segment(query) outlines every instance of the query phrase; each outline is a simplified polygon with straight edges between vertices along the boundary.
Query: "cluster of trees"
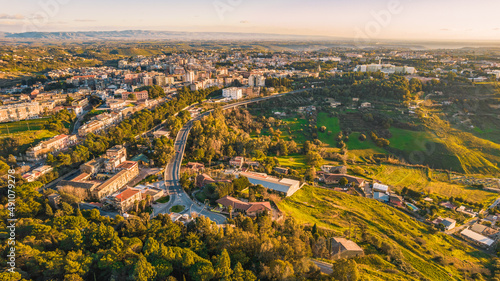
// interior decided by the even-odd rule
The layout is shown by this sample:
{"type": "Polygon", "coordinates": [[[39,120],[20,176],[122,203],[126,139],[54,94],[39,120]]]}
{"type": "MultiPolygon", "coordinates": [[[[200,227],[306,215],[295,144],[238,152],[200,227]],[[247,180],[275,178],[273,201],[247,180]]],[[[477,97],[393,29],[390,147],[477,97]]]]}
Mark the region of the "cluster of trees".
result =
{"type": "Polygon", "coordinates": [[[327,71],[337,67],[338,63],[339,62],[331,61],[322,62],[320,61],[303,61],[299,62],[294,62],[288,66],[297,70],[308,70],[312,71],[317,70],[320,66],[322,70],[326,70],[327,71]]]}
{"type": "MultiPolygon", "coordinates": [[[[159,215],[153,219],[144,214],[125,220],[121,215],[113,219],[100,216],[97,210],[81,211],[63,197],[62,203],[56,209],[48,203],[47,197],[37,192],[42,183],[34,182],[21,184],[17,190],[17,211],[16,264],[19,274],[0,273],[0,280],[20,280],[21,278],[35,280],[171,280],[278,280],[293,279],[326,280],[308,259],[316,253],[327,253],[325,237],[316,231],[297,223],[292,219],[288,219],[283,222],[272,222],[270,216],[264,214],[254,219],[240,216],[231,221],[236,227],[219,228],[206,217],[199,217],[187,225],[172,222],[168,215],[159,215]]],[[[0,261],[5,264],[8,245],[5,243],[0,246],[0,261]]],[[[2,219],[7,218],[8,212],[3,206],[8,198],[2,195],[0,213],[2,219]]],[[[6,228],[5,220],[0,220],[1,227],[6,228]]],[[[1,191],[5,195],[7,188],[3,187],[1,191]]]]}
{"type": "Polygon", "coordinates": [[[386,147],[390,145],[390,141],[384,138],[378,137],[376,133],[375,132],[371,132],[371,138],[372,140],[377,146],[382,147],[386,147]]]}
{"type": "Polygon", "coordinates": [[[66,129],[73,123],[76,118],[76,114],[72,111],[70,111],[66,109],[64,109],[51,116],[47,124],[44,125],[44,129],[56,132],[60,134],[68,134],[70,130],[66,129]]]}
{"type": "Polygon", "coordinates": [[[293,81],[287,78],[267,78],[265,82],[266,87],[271,87],[278,88],[283,87],[290,88],[293,81]]]}
{"type": "Polygon", "coordinates": [[[188,156],[195,161],[203,161],[210,164],[213,159],[218,159],[224,156],[252,156],[250,152],[257,153],[258,150],[263,155],[256,155],[256,158],[264,158],[268,155],[275,155],[284,156],[300,152],[300,149],[294,141],[286,141],[280,138],[280,132],[274,132],[272,136],[260,136],[257,138],[253,138],[249,135],[254,130],[259,133],[265,119],[254,118],[247,112],[242,112],[237,108],[234,112],[230,112],[226,115],[220,110],[216,110],[211,114],[200,121],[194,122],[188,142],[187,149],[188,156]]]}

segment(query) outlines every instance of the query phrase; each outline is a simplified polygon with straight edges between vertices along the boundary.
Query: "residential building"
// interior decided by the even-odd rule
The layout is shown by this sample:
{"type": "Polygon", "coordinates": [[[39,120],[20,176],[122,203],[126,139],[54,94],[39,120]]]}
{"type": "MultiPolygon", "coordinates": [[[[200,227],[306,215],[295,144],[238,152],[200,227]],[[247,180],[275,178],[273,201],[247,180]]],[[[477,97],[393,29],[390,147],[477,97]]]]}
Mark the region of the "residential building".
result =
{"type": "Polygon", "coordinates": [[[444,219],[440,217],[438,217],[438,218],[431,222],[435,225],[439,225],[442,224],[445,228],[445,230],[450,230],[456,227],[456,221],[452,219],[448,218],[444,219]]]}
{"type": "Polygon", "coordinates": [[[243,95],[242,89],[235,87],[230,87],[232,88],[227,88],[223,89],[223,97],[226,98],[234,100],[242,99],[243,95]]]}
{"type": "Polygon", "coordinates": [[[41,112],[41,108],[39,102],[27,102],[23,103],[11,104],[0,106],[0,122],[5,122],[20,121],[22,120],[38,118],[41,112]]]}
{"type": "Polygon", "coordinates": [[[233,212],[242,213],[250,217],[254,217],[262,213],[267,212],[271,213],[272,209],[269,202],[244,202],[235,198],[228,196],[221,198],[215,202],[225,207],[227,212],[231,206],[233,212]]]}
{"type": "Polygon", "coordinates": [[[187,71],[185,74],[185,82],[191,83],[195,82],[195,75],[194,71],[187,71]]]}
{"type": "Polygon", "coordinates": [[[381,202],[385,203],[389,202],[390,198],[388,197],[390,196],[385,193],[379,192],[374,192],[373,195],[373,199],[374,199],[381,202]]]}
{"type": "Polygon", "coordinates": [[[358,257],[365,255],[363,249],[359,247],[356,243],[350,240],[348,240],[344,238],[337,237],[335,238],[331,238],[331,254],[333,258],[338,259],[342,259],[358,257]]]}
{"type": "Polygon", "coordinates": [[[241,168],[243,165],[245,161],[245,158],[243,157],[238,156],[233,158],[229,161],[229,165],[232,167],[241,168]]]}
{"type": "Polygon", "coordinates": [[[80,170],[83,174],[84,173],[91,175],[95,175],[103,168],[105,159],[101,158],[97,158],[99,159],[94,159],[89,161],[85,163],[80,166],[80,170]]]}
{"type": "Polygon", "coordinates": [[[248,83],[249,87],[265,87],[265,84],[266,80],[264,76],[260,75],[250,75],[248,79],[248,83]]]}
{"type": "Polygon", "coordinates": [[[390,203],[400,207],[403,206],[404,202],[403,198],[400,196],[396,194],[390,194],[389,197],[389,201],[390,203]]]}
{"type": "Polygon", "coordinates": [[[347,167],[345,166],[338,166],[322,165],[321,168],[322,171],[326,173],[337,174],[346,174],[347,172],[347,167]]]}
{"type": "Polygon", "coordinates": [[[50,204],[53,208],[58,209],[59,207],[59,205],[61,198],[60,194],[54,193],[48,196],[49,205],[50,204]]]}
{"type": "Polygon", "coordinates": [[[339,182],[342,178],[346,178],[349,184],[354,184],[359,186],[362,187],[367,183],[364,179],[344,174],[333,174],[325,173],[323,176],[323,180],[326,184],[330,185],[331,184],[338,184],[339,182]]]}
{"type": "Polygon", "coordinates": [[[186,166],[187,169],[190,169],[196,172],[200,172],[204,170],[205,168],[204,164],[193,162],[189,162],[186,166]]]}
{"type": "Polygon", "coordinates": [[[76,135],[58,135],[46,141],[41,142],[35,146],[30,148],[26,151],[26,156],[29,161],[37,161],[46,157],[48,153],[53,153],[65,150],[77,143],[77,139],[76,135]]]}
{"type": "Polygon", "coordinates": [[[107,106],[112,110],[117,110],[125,107],[130,103],[121,99],[107,99],[106,102],[107,106]]]}

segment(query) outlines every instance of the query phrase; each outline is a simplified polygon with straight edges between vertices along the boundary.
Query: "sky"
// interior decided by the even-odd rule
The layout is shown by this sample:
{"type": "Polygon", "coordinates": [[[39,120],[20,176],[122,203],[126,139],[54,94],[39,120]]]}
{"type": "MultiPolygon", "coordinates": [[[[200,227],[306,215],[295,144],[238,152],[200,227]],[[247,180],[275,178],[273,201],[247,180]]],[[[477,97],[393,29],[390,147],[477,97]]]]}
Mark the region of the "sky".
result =
{"type": "Polygon", "coordinates": [[[41,31],[45,32],[70,31],[148,30],[171,31],[264,33],[304,35],[315,35],[346,38],[368,39],[433,40],[467,40],[500,41],[500,19],[497,14],[500,9],[500,1],[496,0],[347,0],[194,0],[84,0],[0,0],[0,32],[10,32],[41,31]]]}

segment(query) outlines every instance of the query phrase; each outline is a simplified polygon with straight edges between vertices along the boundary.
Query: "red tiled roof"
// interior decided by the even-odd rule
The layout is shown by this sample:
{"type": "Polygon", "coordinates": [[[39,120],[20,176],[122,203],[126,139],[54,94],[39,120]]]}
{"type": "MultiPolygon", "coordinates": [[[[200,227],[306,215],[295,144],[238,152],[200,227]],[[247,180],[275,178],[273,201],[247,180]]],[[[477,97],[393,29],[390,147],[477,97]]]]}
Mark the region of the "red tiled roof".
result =
{"type": "Polygon", "coordinates": [[[270,211],[272,210],[271,206],[269,202],[256,202],[248,203],[229,196],[226,196],[216,201],[217,203],[227,207],[231,206],[235,209],[242,210],[246,212],[252,212],[269,210],[270,211]]]}
{"type": "Polygon", "coordinates": [[[128,188],[116,196],[114,197],[117,199],[122,202],[126,200],[127,200],[132,197],[138,193],[140,193],[142,192],[138,189],[132,188],[128,188]]]}

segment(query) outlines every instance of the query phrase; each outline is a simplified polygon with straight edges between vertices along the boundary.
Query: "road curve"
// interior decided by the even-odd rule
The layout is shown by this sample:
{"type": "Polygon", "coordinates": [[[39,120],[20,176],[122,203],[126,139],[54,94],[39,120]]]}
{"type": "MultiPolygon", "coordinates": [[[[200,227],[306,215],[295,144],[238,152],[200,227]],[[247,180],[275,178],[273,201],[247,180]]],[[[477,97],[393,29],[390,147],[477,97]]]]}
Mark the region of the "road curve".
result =
{"type": "MultiPolygon", "coordinates": [[[[165,182],[165,188],[169,191],[170,197],[170,202],[167,207],[157,213],[168,213],[171,206],[182,205],[186,208],[183,213],[188,213],[195,212],[209,218],[218,224],[222,224],[226,221],[226,217],[220,214],[212,212],[207,210],[205,205],[201,204],[199,205],[189,197],[180,184],[180,171],[189,134],[194,122],[200,120],[214,111],[210,110],[193,118],[184,125],[177,135],[174,145],[175,154],[171,159],[165,168],[165,172],[164,176],[165,182]]],[[[277,94],[270,96],[257,98],[226,105],[221,108],[225,110],[274,98],[280,97],[288,94],[302,92],[306,90],[298,90],[286,93],[277,94]]]]}

